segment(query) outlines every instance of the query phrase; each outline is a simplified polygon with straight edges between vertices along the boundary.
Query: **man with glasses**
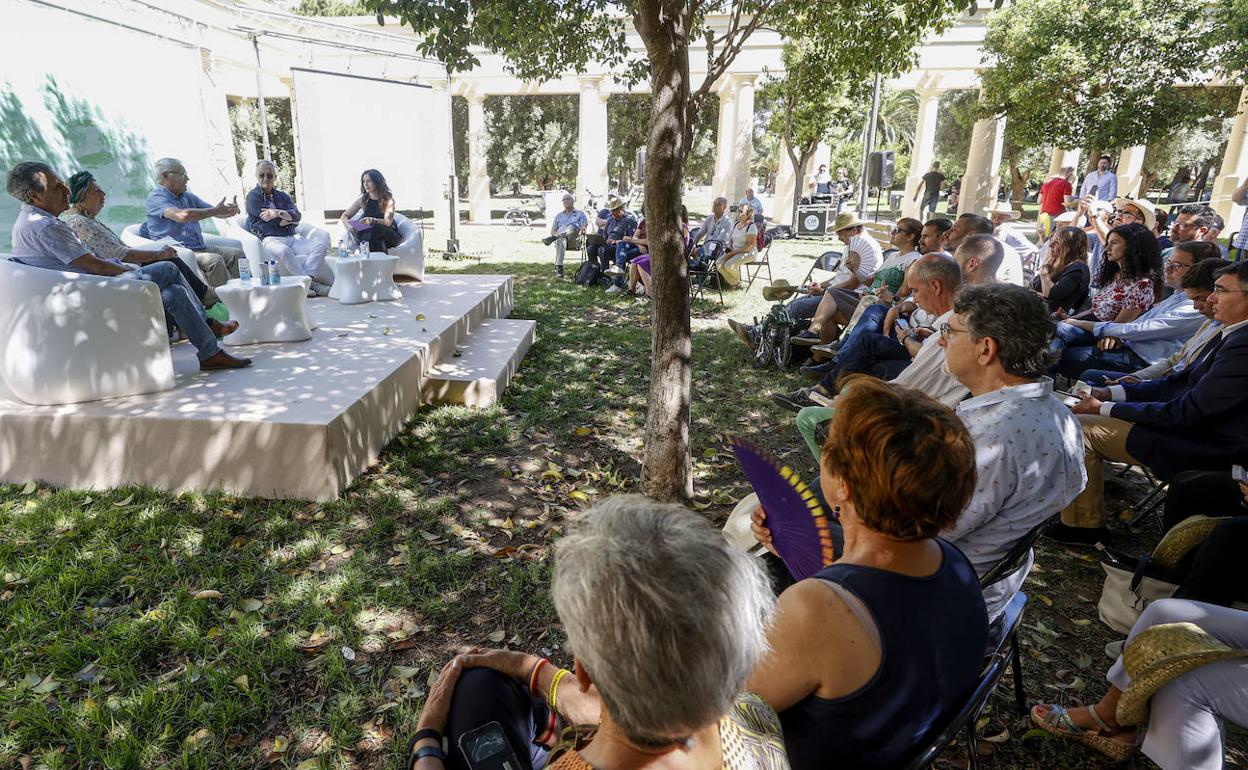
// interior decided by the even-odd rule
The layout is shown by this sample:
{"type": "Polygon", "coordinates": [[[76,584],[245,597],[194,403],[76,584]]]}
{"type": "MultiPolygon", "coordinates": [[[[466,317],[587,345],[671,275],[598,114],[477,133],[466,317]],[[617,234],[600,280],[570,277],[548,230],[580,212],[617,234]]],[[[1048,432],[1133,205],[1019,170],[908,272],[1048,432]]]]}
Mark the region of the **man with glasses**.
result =
{"type": "Polygon", "coordinates": [[[1104,538],[1105,506],[1103,495],[1103,468],[1105,461],[1142,465],[1165,482],[1185,470],[1225,470],[1234,459],[1248,455],[1248,263],[1240,262],[1218,271],[1211,297],[1213,317],[1223,325],[1219,337],[1205,347],[1194,364],[1160,379],[1110,387],[1111,402],[1090,394],[1072,407],[1082,423],[1088,486],[1062,513],[1062,523],[1049,533],[1064,542],[1092,543],[1104,538]]]}
{"type": "Polygon", "coordinates": [[[1220,256],[1215,245],[1203,242],[1187,242],[1179,245],[1164,269],[1164,283],[1175,292],[1154,305],[1133,321],[1123,323],[1068,319],[1064,322],[1089,332],[1098,339],[1095,345],[1068,346],[1063,351],[1057,371],[1067,377],[1076,378],[1092,377],[1099,385],[1108,373],[1126,374],[1162,361],[1175,353],[1198,330],[1205,320],[1182,288],[1183,278],[1192,265],[1201,260],[1220,256]]]}
{"type": "MultiPolygon", "coordinates": [[[[981,576],[1006,555],[1025,534],[1071,502],[1086,485],[1079,422],[1053,393],[1053,381],[1043,375],[1053,358],[1047,349],[1056,328],[1042,299],[1029,289],[1002,283],[965,287],[957,294],[952,314],[939,328],[946,369],[970,392],[970,398],[960,401],[954,409],[967,427],[977,449],[976,486],[972,499],[954,527],[940,535],[959,547],[981,576]]],[[[1025,579],[1032,563],[1029,557],[1018,571],[984,590],[990,618],[1006,605],[1025,579]]]]}
{"type": "Polygon", "coordinates": [[[239,278],[238,260],[246,255],[240,247],[216,243],[210,248],[205,242],[199,222],[210,217],[227,218],[237,215],[240,210],[236,201],[227,204],[224,198],[215,206],[209,204],[188,190],[189,177],[182,163],[175,158],[162,158],[155,163],[156,188],[148,194],[145,205],[147,218],[140,231],[143,237],[158,241],[168,239],[192,251],[210,286],[221,286],[230,278],[239,278]]]}
{"type": "Polygon", "coordinates": [[[570,247],[574,249],[580,248],[580,240],[588,228],[588,218],[586,212],[575,209],[575,197],[570,193],[565,193],[562,198],[563,209],[555,215],[550,235],[542,240],[547,245],[555,244],[556,262],[556,278],[564,278],[564,262],[566,250],[570,247]]]}
{"type": "Polygon", "coordinates": [[[329,242],[327,237],[309,238],[300,234],[298,228],[301,218],[301,213],[290,196],[276,187],[277,167],[271,160],[260,160],[256,165],[257,186],[248,193],[245,202],[247,213],[247,229],[261,239],[264,251],[277,260],[282,274],[294,276],[306,275],[310,278],[309,296],[328,296],[334,279],[333,272],[325,262],[329,242]]]}
{"type": "MultiPolygon", "coordinates": [[[[1192,241],[1206,241],[1211,240],[1209,233],[1215,222],[1216,213],[1209,207],[1203,204],[1189,204],[1179,208],[1171,227],[1171,237],[1174,244],[1178,244],[1192,241]]],[[[1163,263],[1169,260],[1174,251],[1175,247],[1162,251],[1163,263]]]]}

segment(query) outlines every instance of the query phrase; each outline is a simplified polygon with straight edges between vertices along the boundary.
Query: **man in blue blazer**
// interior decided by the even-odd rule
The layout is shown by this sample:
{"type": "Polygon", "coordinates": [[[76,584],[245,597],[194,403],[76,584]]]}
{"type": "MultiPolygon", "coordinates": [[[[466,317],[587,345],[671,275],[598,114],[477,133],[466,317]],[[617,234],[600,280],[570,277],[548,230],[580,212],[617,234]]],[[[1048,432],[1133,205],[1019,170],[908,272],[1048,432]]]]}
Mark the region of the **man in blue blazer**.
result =
{"type": "Polygon", "coordinates": [[[1248,456],[1248,262],[1239,262],[1219,271],[1211,297],[1214,319],[1222,323],[1222,332],[1209,341],[1191,366],[1160,379],[1096,390],[1073,407],[1082,425],[1088,483],[1085,489],[1062,513],[1062,522],[1049,530],[1052,538],[1065,542],[1091,543],[1104,537],[1105,506],[1103,494],[1103,462],[1123,462],[1146,467],[1163,481],[1184,470],[1229,470],[1230,466],[1248,456]]]}

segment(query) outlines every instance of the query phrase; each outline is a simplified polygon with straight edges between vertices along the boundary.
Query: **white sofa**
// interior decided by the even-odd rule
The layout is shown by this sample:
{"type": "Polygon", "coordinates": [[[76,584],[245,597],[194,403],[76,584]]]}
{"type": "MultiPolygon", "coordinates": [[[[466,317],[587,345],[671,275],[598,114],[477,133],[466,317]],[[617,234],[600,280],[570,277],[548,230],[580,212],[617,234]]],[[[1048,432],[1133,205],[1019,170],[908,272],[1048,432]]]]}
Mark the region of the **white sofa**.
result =
{"type": "MultiPolygon", "coordinates": [[[[266,254],[261,239],[246,228],[248,216],[244,212],[234,217],[224,220],[226,235],[231,238],[240,242],[250,264],[253,274],[257,274],[257,266],[266,254]]],[[[331,253],[330,233],[307,222],[299,222],[296,232],[306,238],[324,241],[327,254],[331,253]]],[[[326,265],[312,278],[323,283],[332,283],[333,277],[332,270],[326,265]]],[[[292,253],[288,256],[300,265],[300,271],[294,274],[288,266],[283,266],[282,275],[304,275],[302,259],[292,253]]],[[[280,255],[278,263],[284,263],[280,255]]]]}
{"type": "MultiPolygon", "coordinates": [[[[397,257],[399,261],[394,273],[423,281],[425,272],[422,231],[420,225],[396,211],[394,215],[394,224],[403,239],[399,245],[389,250],[388,255],[397,257]]],[[[341,237],[345,237],[351,245],[357,243],[356,235],[353,231],[343,231],[341,237]]],[[[359,212],[352,219],[359,219],[363,214],[359,212]]]]}
{"type": "Polygon", "coordinates": [[[0,254],[0,329],[0,377],[14,397],[35,405],[59,405],[168,390],[174,387],[174,372],[164,311],[157,285],[148,281],[77,274],[25,266],[0,254]]]}
{"type": "MultiPolygon", "coordinates": [[[[199,267],[194,254],[190,249],[178,245],[171,239],[154,240],[143,237],[140,233],[141,224],[132,224],[124,228],[120,236],[122,242],[132,249],[157,250],[167,245],[172,245],[181,261],[189,266],[196,276],[206,283],[206,278],[202,271],[199,267]]],[[[206,243],[210,237],[217,237],[204,234],[206,243]]],[[[230,245],[234,245],[231,241],[230,245]]]]}

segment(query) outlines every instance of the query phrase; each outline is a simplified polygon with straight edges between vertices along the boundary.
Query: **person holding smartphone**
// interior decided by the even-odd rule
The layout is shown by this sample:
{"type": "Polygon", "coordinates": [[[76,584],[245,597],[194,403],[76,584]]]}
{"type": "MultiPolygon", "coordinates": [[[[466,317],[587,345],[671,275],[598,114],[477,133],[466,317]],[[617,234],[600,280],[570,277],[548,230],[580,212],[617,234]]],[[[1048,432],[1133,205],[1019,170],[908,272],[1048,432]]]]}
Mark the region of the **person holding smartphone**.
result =
{"type": "Polygon", "coordinates": [[[572,669],[562,669],[544,658],[519,651],[471,649],[447,663],[424,706],[405,766],[410,770],[495,770],[552,767],[561,770],[622,770],[660,763],[662,767],[716,770],[733,765],[731,758],[750,757],[750,766],[762,770],[788,768],[779,718],[759,696],[744,692],[746,680],[768,648],[766,636],[776,600],[761,561],[731,546],[703,517],[691,516],[685,508],[634,496],[616,496],[582,513],[554,546],[553,600],[574,659],[572,669]]]}

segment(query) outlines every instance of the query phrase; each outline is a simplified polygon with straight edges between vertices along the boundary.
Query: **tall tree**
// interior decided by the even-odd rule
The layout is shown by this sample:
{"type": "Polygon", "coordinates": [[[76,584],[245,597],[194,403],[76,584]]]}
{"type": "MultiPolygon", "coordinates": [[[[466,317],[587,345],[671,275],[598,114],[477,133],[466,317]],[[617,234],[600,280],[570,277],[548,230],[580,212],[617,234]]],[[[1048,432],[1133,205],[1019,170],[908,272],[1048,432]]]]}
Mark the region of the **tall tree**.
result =
{"type": "Polygon", "coordinates": [[[1017,145],[1108,148],[1144,144],[1209,115],[1198,103],[1173,89],[1174,85],[1204,83],[1211,58],[1209,43],[1215,23],[1206,0],[1167,0],[1161,4],[1145,0],[1021,0],[989,18],[985,44],[985,66],[981,71],[983,114],[1006,116],[1017,145]]]}
{"type": "Polygon", "coordinates": [[[417,49],[442,61],[452,73],[468,70],[478,63],[471,48],[478,45],[503,55],[514,74],[537,81],[568,70],[583,71],[592,59],[639,79],[648,76],[651,93],[646,178],[646,193],[654,285],[650,390],[642,471],[642,490],[659,499],[673,500],[693,495],[689,436],[692,345],[686,266],[678,221],[686,161],[693,145],[693,127],[705,99],[736,58],[749,37],[760,28],[801,29],[815,38],[840,38],[847,52],[846,64],[868,71],[913,46],[925,33],[948,22],[953,11],[975,7],[973,0],[610,0],[362,0],[370,11],[396,16],[421,36],[417,49]],[[690,53],[705,57],[707,74],[701,83],[691,82],[690,53]],[[640,36],[645,52],[629,51],[623,23],[630,21],[640,36]]]}
{"type": "Polygon", "coordinates": [[[553,190],[556,184],[574,185],[576,174],[578,123],[577,99],[574,95],[487,96],[484,106],[488,147],[486,154],[487,168],[492,183],[499,189],[511,189],[514,185],[533,186],[540,190],[553,190]]]}

